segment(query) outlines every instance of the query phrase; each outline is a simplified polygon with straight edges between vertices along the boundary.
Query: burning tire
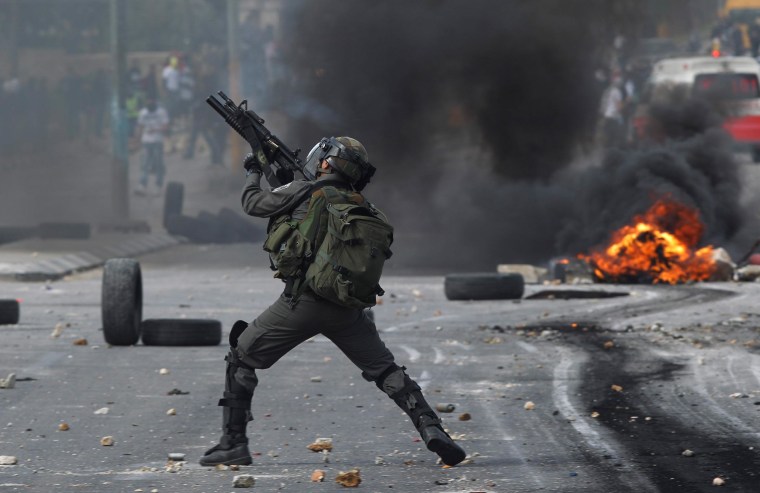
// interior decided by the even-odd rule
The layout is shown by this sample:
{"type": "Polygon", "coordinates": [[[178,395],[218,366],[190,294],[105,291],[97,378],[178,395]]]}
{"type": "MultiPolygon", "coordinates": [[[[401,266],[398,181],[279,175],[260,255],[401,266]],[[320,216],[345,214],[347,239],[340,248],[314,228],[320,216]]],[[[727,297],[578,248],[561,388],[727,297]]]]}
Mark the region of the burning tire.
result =
{"type": "Polygon", "coordinates": [[[105,263],[103,272],[101,305],[104,336],[107,343],[116,346],[124,346],[133,345],[139,341],[142,316],[142,283],[140,265],[136,260],[127,258],[110,259],[105,263]]]}
{"type": "Polygon", "coordinates": [[[18,323],[20,316],[20,310],[18,300],[13,300],[4,299],[0,301],[0,325],[13,325],[18,323]]]}
{"type": "Polygon", "coordinates": [[[169,229],[168,223],[169,217],[181,215],[183,206],[184,190],[184,184],[177,182],[168,182],[164,199],[163,224],[166,229],[169,229]]]}
{"type": "Polygon", "coordinates": [[[208,319],[148,319],[142,322],[142,344],[153,346],[212,346],[219,345],[222,339],[221,321],[208,319]]]}
{"type": "Polygon", "coordinates": [[[466,273],[464,274],[450,274],[445,277],[444,288],[446,298],[450,300],[484,300],[517,299],[521,298],[524,292],[524,278],[519,274],[479,273],[466,273]]]}

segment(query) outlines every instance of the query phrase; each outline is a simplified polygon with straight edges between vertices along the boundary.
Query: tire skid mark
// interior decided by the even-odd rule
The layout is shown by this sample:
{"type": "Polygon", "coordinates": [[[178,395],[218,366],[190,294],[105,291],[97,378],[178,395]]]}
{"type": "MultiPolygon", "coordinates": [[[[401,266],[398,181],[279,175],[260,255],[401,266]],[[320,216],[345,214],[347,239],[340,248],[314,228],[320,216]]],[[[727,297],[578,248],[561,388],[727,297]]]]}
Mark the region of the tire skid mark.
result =
{"type": "MultiPolygon", "coordinates": [[[[601,437],[599,432],[593,429],[580,411],[571,403],[570,396],[569,382],[582,380],[576,371],[572,370],[574,358],[578,365],[584,365],[588,360],[588,356],[584,354],[571,357],[571,351],[566,348],[558,348],[560,355],[560,361],[554,369],[554,377],[552,383],[552,396],[555,406],[588,445],[595,455],[622,459],[623,455],[610,443],[601,437]]],[[[637,470],[629,467],[620,471],[626,473],[617,476],[618,479],[632,489],[638,491],[657,491],[656,487],[644,474],[637,470]]]]}

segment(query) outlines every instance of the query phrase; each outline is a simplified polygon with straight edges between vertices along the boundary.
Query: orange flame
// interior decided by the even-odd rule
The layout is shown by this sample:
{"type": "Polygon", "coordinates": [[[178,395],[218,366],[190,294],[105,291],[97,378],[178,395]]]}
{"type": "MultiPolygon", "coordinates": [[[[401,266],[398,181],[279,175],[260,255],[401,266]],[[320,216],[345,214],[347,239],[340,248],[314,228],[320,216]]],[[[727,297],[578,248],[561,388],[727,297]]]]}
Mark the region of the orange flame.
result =
{"type": "Polygon", "coordinates": [[[706,281],[714,272],[716,267],[713,258],[713,250],[711,246],[695,249],[703,233],[704,227],[700,220],[698,212],[670,199],[660,199],[645,213],[634,217],[632,223],[621,228],[613,233],[610,243],[604,250],[594,251],[587,255],[579,255],[578,257],[589,262],[598,281],[619,283],[639,282],[664,283],[674,284],[689,281],[706,281]]]}

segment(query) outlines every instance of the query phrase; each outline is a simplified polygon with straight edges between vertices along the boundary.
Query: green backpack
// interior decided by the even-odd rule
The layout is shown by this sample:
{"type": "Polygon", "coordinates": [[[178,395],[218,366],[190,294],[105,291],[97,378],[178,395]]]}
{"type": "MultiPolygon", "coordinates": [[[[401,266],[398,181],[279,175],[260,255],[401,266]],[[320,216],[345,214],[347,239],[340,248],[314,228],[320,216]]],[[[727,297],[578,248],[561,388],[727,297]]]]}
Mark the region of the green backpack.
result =
{"type": "Polygon", "coordinates": [[[295,221],[286,216],[275,221],[263,248],[274,257],[278,272],[274,276],[286,279],[295,277],[294,302],[307,286],[318,296],[347,307],[364,308],[376,305],[376,296],[384,294],[379,282],[385,261],[392,255],[390,248],[393,238],[393,229],[385,215],[356,192],[343,191],[331,186],[325,186],[313,193],[307,214],[302,221],[295,221]]]}

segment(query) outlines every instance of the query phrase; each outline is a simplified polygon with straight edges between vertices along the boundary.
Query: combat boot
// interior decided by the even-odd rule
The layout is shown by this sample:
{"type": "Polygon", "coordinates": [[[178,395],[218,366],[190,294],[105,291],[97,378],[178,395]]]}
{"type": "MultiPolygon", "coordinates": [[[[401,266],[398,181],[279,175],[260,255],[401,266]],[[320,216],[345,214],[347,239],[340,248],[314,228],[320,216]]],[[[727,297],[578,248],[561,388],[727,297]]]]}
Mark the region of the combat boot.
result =
{"type": "Polygon", "coordinates": [[[440,420],[436,417],[426,414],[420,416],[418,424],[418,430],[427,448],[438,455],[444,464],[451,466],[455,466],[464,460],[466,456],[466,452],[458,445],[453,440],[443,429],[440,425],[440,420]]]}
{"type": "Polygon", "coordinates": [[[252,464],[251,454],[248,447],[248,439],[243,435],[223,435],[220,440],[219,444],[206,451],[200,461],[200,465],[205,466],[228,465],[248,465],[252,464]]]}

